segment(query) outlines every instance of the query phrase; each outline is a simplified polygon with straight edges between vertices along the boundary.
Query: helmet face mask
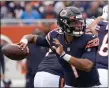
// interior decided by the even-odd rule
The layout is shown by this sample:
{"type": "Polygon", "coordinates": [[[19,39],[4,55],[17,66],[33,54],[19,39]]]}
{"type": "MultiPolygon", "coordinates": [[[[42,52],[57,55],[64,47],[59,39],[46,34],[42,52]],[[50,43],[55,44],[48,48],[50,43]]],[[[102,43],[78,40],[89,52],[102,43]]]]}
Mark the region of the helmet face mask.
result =
{"type": "Polygon", "coordinates": [[[68,7],[68,8],[61,11],[58,18],[58,23],[61,28],[61,30],[65,33],[69,35],[78,37],[82,35],[84,33],[85,25],[85,21],[82,16],[81,12],[75,7],[68,7]]]}

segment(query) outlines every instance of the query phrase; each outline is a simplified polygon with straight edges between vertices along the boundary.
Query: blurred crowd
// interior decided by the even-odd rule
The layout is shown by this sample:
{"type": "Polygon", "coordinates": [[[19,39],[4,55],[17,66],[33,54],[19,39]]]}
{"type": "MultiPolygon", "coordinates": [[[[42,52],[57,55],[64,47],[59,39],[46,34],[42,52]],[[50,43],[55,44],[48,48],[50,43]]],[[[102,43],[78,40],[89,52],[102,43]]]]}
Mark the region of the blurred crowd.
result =
{"type": "Polygon", "coordinates": [[[61,9],[67,6],[75,6],[79,8],[80,8],[83,13],[83,14],[87,19],[87,17],[89,18],[95,16],[93,17],[97,17],[102,14],[102,8],[106,3],[107,5],[107,1],[100,0],[97,0],[93,1],[1,1],[0,5],[1,7],[1,18],[8,19],[16,18],[21,19],[55,19],[56,17],[56,16],[61,9]]]}

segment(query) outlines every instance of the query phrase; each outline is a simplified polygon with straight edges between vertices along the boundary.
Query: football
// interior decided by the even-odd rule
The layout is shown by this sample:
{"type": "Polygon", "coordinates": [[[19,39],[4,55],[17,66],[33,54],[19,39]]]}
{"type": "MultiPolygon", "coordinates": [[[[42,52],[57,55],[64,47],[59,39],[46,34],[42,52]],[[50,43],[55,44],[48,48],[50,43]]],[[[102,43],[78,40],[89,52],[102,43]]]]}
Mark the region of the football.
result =
{"type": "Polygon", "coordinates": [[[7,57],[12,60],[21,60],[27,57],[28,53],[27,55],[27,49],[26,48],[23,50],[20,49],[17,44],[8,44],[4,46],[3,45],[2,50],[3,54],[7,57]]]}

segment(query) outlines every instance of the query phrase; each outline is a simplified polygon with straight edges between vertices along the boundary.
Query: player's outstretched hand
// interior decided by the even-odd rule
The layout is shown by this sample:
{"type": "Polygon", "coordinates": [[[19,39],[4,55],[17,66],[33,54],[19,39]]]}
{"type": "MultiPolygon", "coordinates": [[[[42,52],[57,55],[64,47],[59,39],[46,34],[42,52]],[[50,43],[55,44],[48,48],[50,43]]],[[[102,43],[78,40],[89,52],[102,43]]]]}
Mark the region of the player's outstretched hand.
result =
{"type": "Polygon", "coordinates": [[[63,45],[59,42],[60,41],[56,39],[55,38],[53,43],[56,45],[51,48],[55,49],[57,54],[61,55],[63,51],[63,45]]]}
{"type": "Polygon", "coordinates": [[[24,42],[20,42],[16,45],[19,45],[19,48],[22,50],[24,50],[26,47],[27,53],[29,53],[29,49],[27,45],[28,44],[22,43],[24,42]]]}

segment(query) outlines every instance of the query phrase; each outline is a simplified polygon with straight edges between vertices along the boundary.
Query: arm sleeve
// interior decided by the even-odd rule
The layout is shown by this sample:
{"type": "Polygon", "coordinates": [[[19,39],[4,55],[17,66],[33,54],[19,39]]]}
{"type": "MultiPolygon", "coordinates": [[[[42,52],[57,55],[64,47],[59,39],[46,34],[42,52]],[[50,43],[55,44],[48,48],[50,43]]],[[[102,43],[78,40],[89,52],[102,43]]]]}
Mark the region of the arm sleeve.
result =
{"type": "Polygon", "coordinates": [[[44,36],[38,36],[37,38],[36,45],[38,46],[49,47],[49,46],[48,42],[44,36]]]}
{"type": "Polygon", "coordinates": [[[36,45],[43,46],[43,47],[47,47],[51,48],[51,50],[55,52],[53,48],[52,49],[53,43],[53,38],[56,38],[57,32],[56,31],[52,31],[50,32],[45,36],[47,37],[42,36],[38,36],[37,38],[36,45]]]}
{"type": "Polygon", "coordinates": [[[86,58],[93,62],[94,63],[96,63],[96,56],[99,43],[99,41],[98,37],[97,37],[94,35],[93,34],[90,38],[90,39],[87,43],[85,47],[84,54],[83,52],[82,58],[86,58]]]}
{"type": "Polygon", "coordinates": [[[97,51],[97,47],[91,47],[93,48],[89,48],[85,49],[84,54],[83,52],[82,58],[86,58],[93,62],[94,63],[96,63],[96,57],[97,51]]]}

